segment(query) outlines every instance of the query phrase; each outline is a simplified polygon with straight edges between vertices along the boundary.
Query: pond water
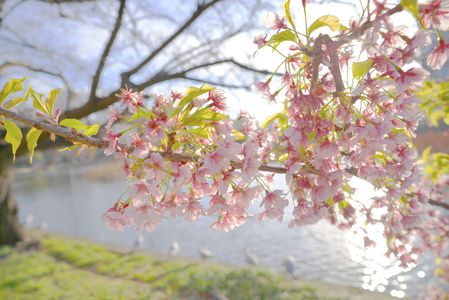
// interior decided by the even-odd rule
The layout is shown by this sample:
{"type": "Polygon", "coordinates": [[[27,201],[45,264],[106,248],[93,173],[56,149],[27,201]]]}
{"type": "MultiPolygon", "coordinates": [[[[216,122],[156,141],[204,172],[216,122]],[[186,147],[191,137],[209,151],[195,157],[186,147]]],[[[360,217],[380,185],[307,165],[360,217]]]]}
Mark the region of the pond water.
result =
{"type": "MultiPolygon", "coordinates": [[[[234,265],[246,265],[245,252],[248,249],[258,257],[261,265],[280,272],[284,271],[282,261],[288,256],[293,256],[297,262],[296,276],[311,280],[318,280],[341,285],[360,287],[374,291],[386,293],[399,298],[407,297],[415,298],[432,279],[431,259],[422,259],[418,265],[405,271],[398,267],[398,262],[387,258],[375,249],[368,251],[363,248],[360,240],[353,233],[340,231],[324,222],[311,226],[288,229],[288,218],[282,223],[268,221],[260,222],[253,218],[243,225],[228,233],[215,231],[209,227],[214,222],[213,218],[206,217],[195,223],[189,223],[181,219],[165,219],[153,233],[142,233],[143,241],[140,247],[162,253],[168,253],[171,245],[175,239],[180,246],[179,256],[197,258],[199,248],[208,248],[212,253],[212,261],[234,265]]],[[[17,175],[15,190],[19,206],[19,216],[22,222],[32,228],[40,227],[52,232],[79,237],[110,244],[133,247],[139,234],[133,229],[117,232],[108,230],[100,219],[105,210],[111,206],[124,190],[126,182],[118,176],[119,172],[116,168],[99,164],[93,166],[57,167],[50,170],[17,175]]],[[[276,185],[283,186],[279,180],[276,185]]]]}

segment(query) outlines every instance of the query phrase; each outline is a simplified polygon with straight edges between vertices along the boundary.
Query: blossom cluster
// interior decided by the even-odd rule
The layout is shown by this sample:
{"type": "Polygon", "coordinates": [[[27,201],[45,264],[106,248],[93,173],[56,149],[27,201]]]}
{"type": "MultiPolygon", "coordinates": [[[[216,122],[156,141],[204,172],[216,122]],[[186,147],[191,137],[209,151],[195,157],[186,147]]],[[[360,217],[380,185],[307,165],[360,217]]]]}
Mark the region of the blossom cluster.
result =
{"type": "Polygon", "coordinates": [[[259,172],[259,167],[269,160],[269,155],[276,140],[276,133],[259,128],[258,123],[245,112],[241,112],[238,120],[231,120],[222,113],[226,108],[224,95],[222,91],[207,86],[197,89],[193,88],[184,95],[173,92],[170,97],[157,96],[150,110],[143,105],[143,94],[135,93],[128,89],[122,89],[121,102],[131,116],[127,119],[130,128],[120,132],[114,131],[115,122],[127,117],[115,107],[111,107],[112,113],[108,123],[107,137],[109,145],[104,154],[109,155],[115,153],[123,158],[123,169],[130,181],[126,195],[104,214],[103,219],[109,226],[120,230],[127,226],[135,226],[139,229],[153,230],[164,216],[183,217],[192,222],[205,215],[217,215],[217,220],[212,226],[217,229],[230,230],[246,221],[250,204],[257,196],[262,195],[264,210],[260,213],[261,218],[267,217],[281,220],[287,202],[280,191],[272,191],[266,183],[265,176],[259,172]],[[203,204],[204,197],[210,201],[208,207],[203,204]]]}
{"type": "MultiPolygon", "coordinates": [[[[117,154],[123,159],[123,169],[130,181],[128,191],[102,217],[109,226],[120,230],[127,226],[135,226],[139,229],[153,230],[164,216],[183,217],[192,222],[205,215],[218,217],[212,228],[229,231],[248,220],[248,209],[256,199],[260,199],[259,219],[283,220],[285,208],[291,204],[294,208],[289,227],[309,225],[324,219],[340,228],[365,232],[365,246],[376,245],[367,233],[370,226],[383,225],[389,253],[399,258],[403,266],[411,265],[423,251],[430,249],[439,257],[445,258],[441,268],[449,275],[447,244],[441,237],[448,235],[449,216],[429,207],[429,200],[444,202],[448,191],[448,180],[445,176],[431,191],[417,163],[417,152],[412,140],[421,117],[416,92],[429,73],[415,63],[416,51],[432,44],[430,34],[421,28],[411,33],[400,26],[395,26],[391,19],[395,9],[382,1],[373,1],[374,7],[347,27],[328,16],[310,27],[306,34],[297,32],[287,4],[285,18],[274,14],[267,18],[267,27],[273,31],[272,37],[261,35],[253,39],[258,48],[270,47],[279,52],[284,51],[283,76],[278,81],[272,75],[265,81],[254,84],[268,101],[284,100],[284,109],[261,124],[243,111],[235,120],[226,116],[226,100],[222,91],[205,85],[200,88],[190,88],[185,94],[174,92],[168,97],[158,96],[148,109],[142,93],[123,88],[121,96],[121,110],[113,105],[107,127],[108,147],[104,154],[117,154]],[[368,203],[353,198],[354,188],[349,182],[353,175],[371,182],[378,192],[368,203]],[[283,170],[290,200],[283,191],[271,189],[272,174],[262,172],[283,170]],[[324,25],[339,33],[334,36],[313,32],[324,25]],[[281,50],[280,43],[289,43],[289,47],[281,50]],[[354,55],[354,48],[359,46],[360,52],[354,55]]],[[[449,44],[444,41],[439,31],[449,29],[449,6],[437,0],[419,7],[418,17],[423,27],[438,32],[438,41],[427,61],[430,67],[439,70],[449,56],[449,44]]]]}

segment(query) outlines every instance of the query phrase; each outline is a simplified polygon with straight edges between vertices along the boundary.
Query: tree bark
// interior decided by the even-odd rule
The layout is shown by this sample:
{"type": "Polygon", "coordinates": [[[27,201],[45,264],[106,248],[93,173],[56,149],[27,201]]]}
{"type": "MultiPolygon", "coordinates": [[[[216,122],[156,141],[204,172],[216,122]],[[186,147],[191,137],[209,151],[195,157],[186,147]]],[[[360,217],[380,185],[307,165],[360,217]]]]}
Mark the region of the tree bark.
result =
{"type": "Polygon", "coordinates": [[[12,185],[14,173],[14,164],[11,154],[0,146],[0,245],[14,245],[23,239],[23,231],[18,219],[17,208],[17,204],[13,195],[12,189],[12,185]]]}

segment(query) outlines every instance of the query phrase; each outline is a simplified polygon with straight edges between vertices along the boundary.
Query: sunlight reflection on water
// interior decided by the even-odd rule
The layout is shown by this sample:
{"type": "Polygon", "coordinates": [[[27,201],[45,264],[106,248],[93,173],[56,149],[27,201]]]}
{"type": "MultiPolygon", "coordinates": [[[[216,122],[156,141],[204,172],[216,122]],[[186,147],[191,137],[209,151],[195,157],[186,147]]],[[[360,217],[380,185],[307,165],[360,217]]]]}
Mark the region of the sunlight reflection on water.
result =
{"type": "MultiPolygon", "coordinates": [[[[217,262],[235,265],[245,265],[245,250],[250,249],[259,259],[262,265],[277,271],[283,271],[282,260],[290,254],[298,261],[298,275],[302,278],[312,280],[320,280],[342,285],[361,287],[368,290],[387,293],[398,298],[409,297],[414,299],[431,279],[428,275],[431,267],[428,259],[421,259],[418,266],[404,270],[399,267],[399,262],[383,255],[385,248],[381,232],[383,228],[371,228],[370,236],[377,244],[376,248],[367,249],[363,248],[363,239],[353,233],[339,230],[324,222],[311,226],[292,229],[288,229],[288,218],[282,223],[271,221],[259,223],[253,217],[244,225],[228,233],[218,232],[209,227],[215,220],[210,217],[205,217],[194,223],[188,223],[181,219],[167,219],[152,233],[144,235],[144,241],[142,247],[156,252],[167,253],[173,240],[177,240],[180,246],[180,255],[187,257],[198,257],[198,248],[203,247],[208,248],[217,262]]],[[[61,168],[48,173],[24,175],[19,176],[15,183],[15,189],[19,203],[20,220],[28,221],[30,227],[37,227],[45,221],[49,231],[86,238],[106,243],[123,245],[131,247],[136,241],[137,233],[130,228],[122,232],[109,231],[100,221],[100,217],[122,192],[125,184],[123,180],[107,178],[99,181],[90,175],[95,167],[61,168]]],[[[358,187],[355,197],[360,198],[374,195],[374,190],[365,182],[357,179],[353,184],[358,187]]],[[[283,186],[281,179],[276,177],[275,184],[278,188],[283,186]]],[[[250,209],[254,213],[259,209],[256,205],[250,209]]],[[[110,175],[115,173],[110,171],[105,172],[110,175]]],[[[292,206],[287,214],[292,211],[292,206]]]]}

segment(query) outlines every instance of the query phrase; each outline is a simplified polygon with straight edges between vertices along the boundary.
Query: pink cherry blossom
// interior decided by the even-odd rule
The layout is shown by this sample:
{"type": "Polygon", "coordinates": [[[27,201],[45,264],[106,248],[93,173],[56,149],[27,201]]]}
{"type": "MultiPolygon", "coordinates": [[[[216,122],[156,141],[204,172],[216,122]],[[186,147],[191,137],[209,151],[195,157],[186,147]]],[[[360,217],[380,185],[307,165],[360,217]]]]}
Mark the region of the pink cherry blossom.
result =
{"type": "Polygon", "coordinates": [[[393,79],[395,79],[398,86],[400,88],[403,90],[408,89],[412,89],[418,87],[427,76],[428,78],[429,72],[426,71],[420,68],[411,68],[406,71],[401,71],[397,77],[393,79]]]}
{"type": "Polygon", "coordinates": [[[143,104],[143,92],[133,92],[132,89],[128,89],[127,87],[120,89],[121,93],[121,104],[126,105],[129,111],[129,112],[134,113],[139,106],[140,108],[143,104]]]}
{"type": "Polygon", "coordinates": [[[432,26],[436,28],[444,31],[449,29],[449,3],[446,1],[438,0],[434,0],[429,3],[420,5],[420,16],[425,26],[428,27],[432,26]]]}
{"type": "Polygon", "coordinates": [[[129,189],[128,194],[133,200],[133,205],[140,205],[144,202],[148,200],[149,187],[148,183],[144,180],[140,180],[132,185],[129,189]]]}
{"type": "Polygon", "coordinates": [[[110,129],[115,122],[119,120],[121,114],[119,110],[115,106],[111,105],[110,107],[109,105],[109,110],[111,111],[111,115],[109,116],[108,121],[105,127],[106,129],[110,129]]]}
{"type": "Polygon", "coordinates": [[[430,54],[427,59],[427,64],[433,69],[439,70],[444,65],[447,60],[449,56],[449,43],[445,43],[444,39],[440,41],[430,54]]]}
{"type": "Polygon", "coordinates": [[[118,143],[121,136],[121,134],[118,134],[114,133],[112,129],[108,129],[106,133],[106,137],[108,141],[108,147],[104,152],[105,155],[110,155],[116,152],[119,148],[118,143]]]}
{"type": "Polygon", "coordinates": [[[144,158],[148,156],[150,149],[150,145],[136,133],[132,133],[132,141],[131,146],[134,148],[133,155],[137,157],[138,158],[144,158]]]}
{"type": "Polygon", "coordinates": [[[263,47],[268,41],[266,39],[267,35],[266,34],[262,34],[257,36],[253,39],[253,43],[257,45],[259,49],[263,47]]]}
{"type": "Polygon", "coordinates": [[[159,211],[154,207],[152,205],[148,205],[144,204],[144,205],[135,206],[131,206],[126,209],[125,213],[127,217],[132,225],[136,226],[137,229],[141,230],[145,230],[149,232],[153,231],[160,222],[161,220],[161,215],[159,211]]]}
{"type": "Polygon", "coordinates": [[[177,172],[174,175],[173,186],[174,192],[178,195],[182,193],[182,189],[186,184],[190,183],[192,178],[192,174],[189,166],[185,164],[186,165],[182,165],[177,168],[177,172]]]}
{"type": "Polygon", "coordinates": [[[108,228],[117,230],[122,231],[126,225],[127,221],[124,215],[124,211],[125,207],[124,206],[120,204],[116,204],[111,208],[108,209],[103,215],[101,219],[107,226],[108,228]]]}
{"type": "Polygon", "coordinates": [[[266,217],[272,219],[276,219],[280,222],[282,221],[284,213],[284,209],[288,206],[288,200],[283,198],[283,194],[281,190],[276,190],[271,192],[267,192],[266,196],[264,198],[261,203],[261,207],[263,206],[265,210],[261,213],[260,218],[262,219],[266,217]]]}
{"type": "Polygon", "coordinates": [[[278,31],[282,29],[286,29],[287,27],[286,23],[285,22],[284,17],[280,17],[276,14],[274,13],[270,13],[266,15],[264,21],[264,25],[268,28],[278,31]]]}

